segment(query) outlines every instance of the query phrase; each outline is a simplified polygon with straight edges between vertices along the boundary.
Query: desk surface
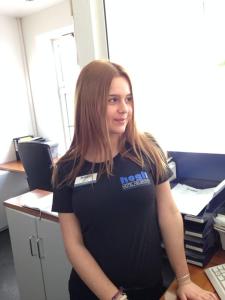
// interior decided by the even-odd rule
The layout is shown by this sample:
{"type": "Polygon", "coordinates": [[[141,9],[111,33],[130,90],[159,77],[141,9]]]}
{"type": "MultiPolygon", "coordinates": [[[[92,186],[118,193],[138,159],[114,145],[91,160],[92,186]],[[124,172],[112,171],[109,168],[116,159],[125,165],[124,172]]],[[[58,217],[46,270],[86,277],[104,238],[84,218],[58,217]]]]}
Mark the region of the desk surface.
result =
{"type": "MultiPolygon", "coordinates": [[[[8,162],[0,164],[0,170],[3,170],[13,172],[25,173],[25,171],[23,165],[21,161],[10,161],[12,162],[8,162]]],[[[58,157],[53,159],[54,165],[58,160],[59,158],[58,157]]]]}
{"type": "MultiPolygon", "coordinates": [[[[43,201],[45,200],[45,196],[48,196],[53,193],[48,191],[38,189],[34,189],[36,190],[33,190],[18,196],[4,201],[4,206],[32,215],[38,217],[40,217],[40,213],[39,210],[23,206],[24,200],[26,200],[30,199],[30,201],[35,200],[43,201]]],[[[44,212],[41,212],[41,217],[52,221],[58,222],[58,217],[44,212]]]]}
{"type": "MultiPolygon", "coordinates": [[[[205,273],[204,274],[204,269],[193,265],[189,264],[189,270],[191,275],[192,281],[200,286],[200,287],[210,291],[215,292],[215,290],[213,286],[212,286],[205,273]]],[[[173,300],[178,299],[176,296],[176,281],[173,281],[165,293],[160,299],[161,300],[173,300]]],[[[210,261],[206,267],[205,268],[224,263],[225,261],[225,251],[223,250],[219,250],[210,261]]]]}
{"type": "Polygon", "coordinates": [[[6,171],[15,172],[24,173],[25,171],[23,165],[20,161],[10,161],[12,162],[8,162],[0,164],[0,170],[4,170],[6,171]]]}

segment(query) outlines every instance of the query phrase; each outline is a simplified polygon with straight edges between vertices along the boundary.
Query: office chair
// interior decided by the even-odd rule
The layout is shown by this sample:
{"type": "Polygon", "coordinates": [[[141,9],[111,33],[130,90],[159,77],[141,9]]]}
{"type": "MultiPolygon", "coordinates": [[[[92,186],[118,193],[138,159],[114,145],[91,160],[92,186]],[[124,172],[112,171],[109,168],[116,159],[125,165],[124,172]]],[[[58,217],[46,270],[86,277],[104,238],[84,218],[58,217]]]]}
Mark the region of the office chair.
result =
{"type": "Polygon", "coordinates": [[[18,148],[19,156],[24,167],[27,178],[28,183],[30,190],[39,189],[47,190],[48,191],[52,191],[52,186],[51,182],[53,161],[50,147],[48,144],[39,142],[34,142],[22,142],[18,143],[18,148]]]}

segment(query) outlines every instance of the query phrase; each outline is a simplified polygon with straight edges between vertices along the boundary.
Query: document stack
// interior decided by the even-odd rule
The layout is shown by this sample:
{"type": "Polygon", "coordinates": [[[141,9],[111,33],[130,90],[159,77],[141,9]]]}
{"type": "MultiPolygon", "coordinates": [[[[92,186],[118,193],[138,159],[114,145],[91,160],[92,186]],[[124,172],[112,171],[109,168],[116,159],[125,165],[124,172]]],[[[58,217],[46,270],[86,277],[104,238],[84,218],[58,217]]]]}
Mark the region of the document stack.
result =
{"type": "Polygon", "coordinates": [[[189,263],[204,267],[209,261],[219,247],[219,238],[217,233],[214,229],[214,221],[213,217],[225,206],[225,180],[218,185],[214,187],[200,189],[195,187],[179,183],[172,188],[172,193],[179,210],[182,214],[184,223],[184,242],[187,261],[189,263]]]}

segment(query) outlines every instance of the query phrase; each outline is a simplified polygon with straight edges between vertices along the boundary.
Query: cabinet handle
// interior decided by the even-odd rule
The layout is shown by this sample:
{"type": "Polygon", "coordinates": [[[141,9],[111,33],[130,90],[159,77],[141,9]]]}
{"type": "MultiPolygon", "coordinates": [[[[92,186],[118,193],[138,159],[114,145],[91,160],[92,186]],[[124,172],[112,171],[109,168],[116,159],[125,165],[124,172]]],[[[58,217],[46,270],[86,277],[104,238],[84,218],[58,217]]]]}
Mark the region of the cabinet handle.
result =
{"type": "Polygon", "coordinates": [[[36,256],[38,255],[34,254],[32,244],[32,239],[35,238],[32,234],[28,239],[29,239],[29,243],[31,256],[36,256]]]}
{"type": "Polygon", "coordinates": [[[39,258],[41,259],[45,258],[44,254],[40,253],[43,252],[43,243],[42,238],[38,238],[37,240],[37,244],[38,254],[39,258]]]}

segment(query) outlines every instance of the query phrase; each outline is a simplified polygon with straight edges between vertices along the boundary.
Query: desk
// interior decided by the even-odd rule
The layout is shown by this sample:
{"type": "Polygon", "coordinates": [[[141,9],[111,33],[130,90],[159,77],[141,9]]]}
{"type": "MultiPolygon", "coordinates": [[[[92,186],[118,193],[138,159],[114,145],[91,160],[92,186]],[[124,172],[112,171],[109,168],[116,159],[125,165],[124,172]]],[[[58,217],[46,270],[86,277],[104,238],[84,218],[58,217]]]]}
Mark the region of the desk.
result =
{"type": "MultiPolygon", "coordinates": [[[[8,162],[0,164],[0,170],[8,171],[12,172],[25,173],[25,171],[23,165],[21,161],[10,161],[12,162],[8,162]]],[[[53,159],[54,165],[59,159],[58,157],[53,159]]]]}
{"type": "Polygon", "coordinates": [[[0,170],[3,170],[13,172],[25,173],[25,171],[22,163],[20,162],[22,161],[10,161],[12,162],[8,162],[0,164],[0,170]]]}
{"type": "MultiPolygon", "coordinates": [[[[196,266],[192,265],[189,264],[189,269],[191,276],[193,282],[197,284],[202,288],[210,291],[215,292],[215,290],[208,279],[206,274],[204,273],[204,269],[196,266]]],[[[161,296],[160,300],[173,300],[178,299],[176,296],[176,281],[174,280],[169,287],[162,297],[161,296]]],[[[223,250],[219,250],[213,257],[206,267],[205,268],[224,263],[225,261],[225,251],[223,250]]]]}

